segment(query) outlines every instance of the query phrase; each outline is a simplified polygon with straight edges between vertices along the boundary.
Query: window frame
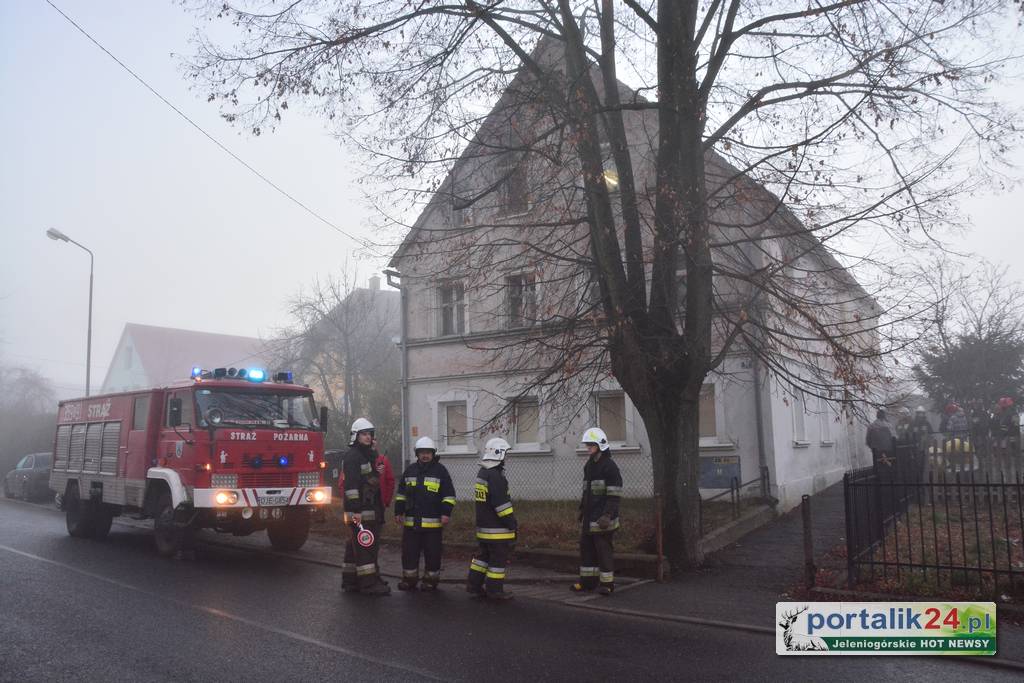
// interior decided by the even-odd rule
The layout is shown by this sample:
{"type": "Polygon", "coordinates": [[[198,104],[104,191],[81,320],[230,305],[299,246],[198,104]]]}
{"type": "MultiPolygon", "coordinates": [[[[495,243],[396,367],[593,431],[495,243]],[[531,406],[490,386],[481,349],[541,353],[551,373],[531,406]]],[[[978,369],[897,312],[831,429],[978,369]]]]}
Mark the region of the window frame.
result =
{"type": "Polygon", "coordinates": [[[539,397],[531,396],[527,396],[514,400],[512,404],[513,416],[512,434],[513,438],[513,446],[518,450],[539,450],[545,442],[545,435],[543,432],[543,424],[541,402],[539,397]],[[536,441],[524,441],[520,440],[519,430],[520,416],[519,412],[520,408],[523,404],[530,404],[536,406],[537,413],[536,436],[536,441]]]}
{"type": "Polygon", "coordinates": [[[835,443],[835,438],[831,428],[833,423],[831,402],[822,397],[819,397],[819,443],[823,446],[833,446],[835,443]]]}
{"type": "Polygon", "coordinates": [[[630,414],[631,404],[625,390],[615,390],[597,391],[592,395],[593,417],[594,424],[607,433],[606,429],[601,420],[601,398],[621,397],[623,402],[623,440],[614,440],[609,437],[609,445],[614,448],[635,445],[635,436],[632,432],[630,414]]]}
{"type": "Polygon", "coordinates": [[[807,447],[810,443],[807,437],[806,414],[807,416],[806,397],[802,390],[796,389],[790,395],[790,404],[792,436],[792,442],[795,447],[807,447]]]}
{"type": "Polygon", "coordinates": [[[454,279],[441,282],[435,289],[437,304],[436,308],[438,313],[436,326],[437,336],[441,338],[465,336],[468,332],[468,305],[467,288],[462,280],[454,279]],[[444,291],[450,289],[454,290],[456,286],[461,289],[461,299],[453,299],[448,303],[444,303],[444,291]],[[453,331],[448,334],[445,330],[445,310],[450,307],[452,311],[452,321],[453,331]],[[459,322],[461,322],[461,330],[459,330],[459,322]]]}
{"type": "Polygon", "coordinates": [[[537,318],[539,307],[539,286],[535,274],[531,272],[522,272],[506,275],[505,280],[505,297],[506,329],[520,329],[532,327],[537,324],[537,318]],[[517,320],[514,315],[513,308],[513,292],[518,288],[519,294],[519,305],[520,311],[517,320]],[[526,311],[532,307],[532,311],[526,311]],[[528,291],[532,294],[527,296],[528,291]]]}
{"type": "Polygon", "coordinates": [[[509,153],[500,163],[500,173],[503,177],[498,188],[498,208],[497,215],[505,218],[525,215],[532,209],[533,205],[530,189],[530,180],[528,159],[524,155],[517,159],[512,159],[509,153]],[[521,197],[523,201],[521,206],[511,207],[512,188],[514,179],[521,183],[521,197]]]}

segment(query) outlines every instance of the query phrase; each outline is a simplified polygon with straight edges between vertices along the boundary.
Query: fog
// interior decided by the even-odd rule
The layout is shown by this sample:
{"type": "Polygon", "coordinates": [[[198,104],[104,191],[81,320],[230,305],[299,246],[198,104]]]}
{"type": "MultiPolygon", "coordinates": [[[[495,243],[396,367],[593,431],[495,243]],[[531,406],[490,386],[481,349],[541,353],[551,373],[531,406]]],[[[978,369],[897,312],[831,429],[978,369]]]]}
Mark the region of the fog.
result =
{"type": "MultiPolygon", "coordinates": [[[[362,282],[384,263],[352,257],[353,242],[316,219],[261,181],[162,103],[44,2],[8,2],[0,5],[4,106],[0,112],[4,157],[0,172],[0,362],[37,369],[53,381],[60,396],[79,395],[84,388],[88,255],[73,245],[46,239],[45,230],[54,226],[96,253],[92,385],[98,391],[123,326],[131,322],[248,336],[264,336],[285,323],[285,300],[315,276],[336,272],[347,259],[354,259],[362,282]]],[[[352,234],[370,238],[369,215],[356,184],[361,170],[321,122],[294,112],[276,132],[253,137],[221,120],[215,107],[189,88],[172,53],[187,54],[196,19],[170,0],[149,2],[64,0],[57,3],[112,52],[225,145],[315,211],[352,234]]],[[[953,240],[953,246],[1010,266],[1015,278],[1024,278],[1024,262],[1016,237],[1024,192],[1018,188],[964,200],[963,209],[974,219],[971,233],[953,240]]],[[[1007,171],[1012,179],[1022,176],[1017,168],[1007,171]]]]}

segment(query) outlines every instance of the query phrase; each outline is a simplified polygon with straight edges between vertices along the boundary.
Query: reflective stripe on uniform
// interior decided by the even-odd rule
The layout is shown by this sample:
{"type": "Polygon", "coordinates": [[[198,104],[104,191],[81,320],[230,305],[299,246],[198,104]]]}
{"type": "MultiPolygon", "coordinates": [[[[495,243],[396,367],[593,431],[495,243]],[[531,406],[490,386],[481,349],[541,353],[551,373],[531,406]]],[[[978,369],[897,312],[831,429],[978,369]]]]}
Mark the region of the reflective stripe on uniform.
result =
{"type": "Polygon", "coordinates": [[[345,573],[352,573],[352,574],[356,573],[356,565],[352,563],[342,563],[342,572],[345,573]]]}
{"type": "Polygon", "coordinates": [[[477,538],[483,540],[515,540],[515,532],[506,528],[476,528],[476,534],[477,538]]]}
{"type": "Polygon", "coordinates": [[[366,474],[370,473],[373,469],[371,464],[367,463],[362,463],[360,467],[361,473],[366,474]]]}
{"type": "Polygon", "coordinates": [[[506,571],[504,567],[497,568],[493,567],[489,567],[486,573],[486,578],[491,579],[496,579],[501,580],[505,578],[506,571]]]}
{"type": "Polygon", "coordinates": [[[622,486],[616,486],[610,485],[606,487],[606,495],[611,496],[622,496],[622,486]]]}
{"type": "Polygon", "coordinates": [[[442,499],[442,503],[445,503],[450,504],[454,506],[457,502],[455,497],[453,497],[449,496],[442,499]]]}
{"type": "Polygon", "coordinates": [[[614,580],[614,572],[600,572],[599,577],[600,575],[600,583],[612,583],[614,580]]]}
{"type": "Polygon", "coordinates": [[[407,477],[406,479],[405,477],[405,482],[406,486],[410,486],[415,487],[417,484],[417,478],[413,477],[407,477]]]}
{"type": "Polygon", "coordinates": [[[420,523],[421,528],[441,528],[442,524],[440,518],[421,518],[420,523]]]}
{"type": "Polygon", "coordinates": [[[592,480],[590,483],[590,487],[592,491],[596,492],[600,491],[603,492],[606,488],[606,483],[604,479],[600,480],[592,480]]]}
{"type": "Polygon", "coordinates": [[[428,491],[433,492],[438,492],[440,488],[441,482],[440,478],[434,477],[424,477],[424,486],[428,491]]]}
{"type": "Polygon", "coordinates": [[[489,564],[484,561],[475,558],[471,560],[470,571],[476,571],[482,573],[486,573],[489,564]]]}
{"type": "Polygon", "coordinates": [[[356,573],[361,576],[370,575],[375,574],[377,570],[376,564],[359,565],[356,566],[356,573]]]}
{"type": "Polygon", "coordinates": [[[406,501],[406,496],[400,493],[395,495],[395,502],[402,501],[402,502],[406,501]]]}
{"type": "Polygon", "coordinates": [[[358,499],[360,493],[359,489],[346,489],[345,492],[346,497],[350,499],[358,499]]]}
{"type": "Polygon", "coordinates": [[[511,501],[504,504],[496,507],[495,510],[499,518],[500,517],[505,517],[509,515],[513,514],[514,510],[511,501]]]}
{"type": "Polygon", "coordinates": [[[588,567],[580,566],[579,571],[579,575],[582,577],[586,577],[597,576],[599,572],[599,567],[588,567]]]}
{"type": "Polygon", "coordinates": [[[418,569],[413,569],[411,570],[403,570],[402,574],[404,578],[418,578],[418,569]]]}

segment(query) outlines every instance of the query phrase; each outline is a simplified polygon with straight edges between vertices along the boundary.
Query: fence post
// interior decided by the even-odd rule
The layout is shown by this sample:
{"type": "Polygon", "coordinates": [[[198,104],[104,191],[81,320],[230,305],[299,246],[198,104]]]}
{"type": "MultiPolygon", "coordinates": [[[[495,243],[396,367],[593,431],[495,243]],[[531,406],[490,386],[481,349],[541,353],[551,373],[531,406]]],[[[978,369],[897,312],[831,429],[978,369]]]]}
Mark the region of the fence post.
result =
{"type": "Polygon", "coordinates": [[[733,511],[732,509],[734,519],[739,518],[739,485],[737,477],[732,477],[730,484],[730,495],[733,511]]]}
{"type": "Polygon", "coordinates": [[[656,570],[656,580],[660,583],[664,582],[664,564],[663,541],[663,501],[660,493],[655,495],[656,538],[657,565],[656,570]]]}
{"type": "Polygon", "coordinates": [[[803,494],[801,502],[801,509],[803,524],[803,538],[805,573],[805,584],[809,589],[815,586],[816,569],[814,564],[813,551],[813,542],[811,525],[812,521],[811,514],[811,500],[809,495],[803,494]]]}
{"type": "Polygon", "coordinates": [[[852,518],[854,505],[851,505],[851,498],[852,494],[850,484],[851,474],[846,472],[843,479],[844,497],[845,521],[846,530],[847,580],[848,588],[852,589],[856,582],[854,557],[855,549],[855,542],[853,536],[854,521],[852,518]]]}

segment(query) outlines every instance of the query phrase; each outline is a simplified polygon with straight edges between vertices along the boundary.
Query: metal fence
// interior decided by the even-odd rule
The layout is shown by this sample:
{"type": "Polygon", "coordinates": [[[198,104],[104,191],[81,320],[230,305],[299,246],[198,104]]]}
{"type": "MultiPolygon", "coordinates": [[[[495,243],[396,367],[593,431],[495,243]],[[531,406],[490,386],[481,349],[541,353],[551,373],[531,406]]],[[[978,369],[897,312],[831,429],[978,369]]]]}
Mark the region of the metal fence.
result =
{"type": "Polygon", "coordinates": [[[897,448],[894,456],[876,460],[872,467],[848,473],[844,479],[848,582],[851,587],[861,582],[886,581],[907,589],[954,589],[969,593],[1024,592],[1024,476],[1019,446],[991,441],[972,442],[962,434],[937,434],[922,442],[897,448]]]}

